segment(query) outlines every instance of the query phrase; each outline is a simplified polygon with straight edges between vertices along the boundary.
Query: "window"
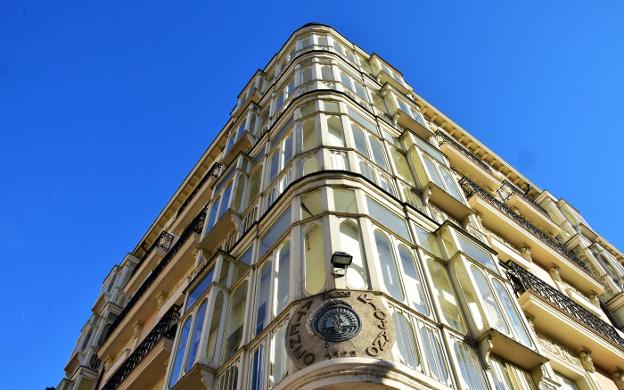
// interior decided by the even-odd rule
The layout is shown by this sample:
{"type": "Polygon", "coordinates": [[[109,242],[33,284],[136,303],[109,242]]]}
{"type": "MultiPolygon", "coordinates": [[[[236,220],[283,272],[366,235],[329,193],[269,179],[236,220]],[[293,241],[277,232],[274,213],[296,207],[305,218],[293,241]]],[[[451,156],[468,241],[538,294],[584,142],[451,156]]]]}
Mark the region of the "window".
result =
{"type": "Polygon", "coordinates": [[[480,245],[469,239],[461,233],[457,233],[457,237],[459,244],[461,250],[467,255],[474,260],[482,264],[494,272],[498,273],[498,271],[495,262],[494,257],[482,247],[480,245]]]}
{"type": "Polygon", "coordinates": [[[436,162],[427,154],[422,154],[422,156],[426,170],[431,181],[459,201],[464,203],[459,187],[448,168],[436,162]]]}
{"type": "Polygon", "coordinates": [[[360,231],[357,222],[350,220],[346,220],[340,223],[340,239],[339,243],[341,251],[348,253],[353,257],[352,264],[346,271],[346,281],[349,288],[358,289],[364,289],[368,288],[368,274],[365,261],[364,262],[360,231]]]}
{"type": "Polygon", "coordinates": [[[213,277],[214,269],[211,269],[202,279],[188,294],[187,301],[186,300],[185,310],[192,306],[194,302],[195,302],[201,297],[202,297],[205,292],[213,281],[213,277]]]}
{"type": "Polygon", "coordinates": [[[416,240],[417,244],[427,251],[439,257],[442,257],[442,254],[436,235],[423,228],[419,225],[415,223],[412,223],[415,232],[416,240]]]}
{"type": "Polygon", "coordinates": [[[254,336],[258,335],[263,330],[267,323],[269,314],[269,299],[271,279],[271,261],[267,261],[262,267],[258,276],[256,295],[256,318],[254,332],[254,336]]]}
{"type": "Polygon", "coordinates": [[[316,117],[310,117],[303,120],[302,125],[302,152],[309,150],[318,146],[319,144],[319,138],[316,129],[316,117]]]}
{"type": "Polygon", "coordinates": [[[243,332],[247,291],[247,283],[245,280],[232,294],[230,305],[230,312],[228,320],[228,325],[226,334],[225,355],[225,361],[236,352],[240,346],[243,332]]]}
{"type": "Polygon", "coordinates": [[[355,92],[358,96],[368,102],[368,96],[365,88],[361,83],[345,73],[342,69],[340,72],[340,80],[343,86],[348,89],[355,92]]]}
{"type": "Polygon", "coordinates": [[[394,164],[397,174],[397,176],[404,180],[411,185],[415,186],[416,184],[410,168],[406,158],[400,150],[392,147],[389,147],[390,155],[394,164]]]}
{"type": "Polygon", "coordinates": [[[391,296],[399,301],[403,301],[403,292],[399,278],[398,270],[389,239],[386,235],[379,230],[375,230],[375,242],[377,250],[378,261],[380,266],[384,286],[386,290],[391,296]]]}
{"type": "Polygon", "coordinates": [[[492,325],[501,332],[505,334],[509,334],[509,329],[505,322],[503,315],[497,303],[493,293],[483,273],[475,267],[471,265],[470,269],[475,280],[481,302],[485,307],[490,320],[493,321],[492,325]]]}
{"type": "Polygon", "coordinates": [[[251,173],[248,184],[248,192],[244,209],[252,202],[255,200],[258,195],[260,188],[260,182],[262,170],[262,163],[251,173]]]}
{"type": "Polygon", "coordinates": [[[351,128],[354,141],[354,148],[362,155],[368,159],[372,159],[378,166],[387,171],[389,171],[385,156],[384,148],[380,140],[375,136],[362,130],[358,125],[352,123],[351,128]]]}
{"type": "Polygon", "coordinates": [[[203,328],[207,305],[207,300],[204,300],[200,306],[195,317],[195,321],[193,331],[191,338],[191,342],[189,346],[189,351],[186,359],[185,372],[189,371],[193,365],[196,359],[199,345],[201,338],[203,328]]]}
{"type": "Polygon", "coordinates": [[[559,389],[562,390],[579,390],[577,383],[573,380],[555,371],[555,375],[560,383],[560,385],[559,389]]]}
{"type": "Polygon", "coordinates": [[[453,338],[453,350],[457,360],[460,370],[460,378],[462,382],[460,388],[467,390],[489,390],[484,376],[484,371],[473,348],[464,342],[456,338],[453,338]]]}
{"type": "Polygon", "coordinates": [[[489,358],[491,365],[491,370],[496,390],[538,390],[530,374],[526,371],[510,363],[493,356],[489,358]]]}
{"type": "Polygon", "coordinates": [[[219,291],[216,297],[213,310],[211,312],[210,318],[210,322],[209,326],[207,330],[207,337],[206,360],[210,363],[213,359],[217,359],[216,353],[219,342],[219,331],[221,322],[223,307],[223,303],[224,299],[222,291],[219,291]]]}
{"type": "Polygon", "coordinates": [[[271,388],[278,384],[287,374],[289,360],[286,351],[285,339],[286,331],[286,325],[282,325],[274,330],[272,336],[270,343],[269,370],[269,388],[271,388]]]}
{"type": "Polygon", "coordinates": [[[426,122],[422,116],[422,115],[419,110],[407,103],[402,99],[398,97],[397,98],[397,103],[400,109],[410,116],[413,119],[421,125],[426,128],[427,127],[426,122]]]}
{"type": "Polygon", "coordinates": [[[307,294],[312,295],[318,293],[325,287],[326,267],[325,253],[323,232],[321,228],[318,224],[314,223],[304,227],[303,232],[304,257],[305,269],[305,282],[304,287],[307,294]]]}
{"type": "Polygon", "coordinates": [[[286,243],[281,246],[276,255],[277,258],[275,262],[276,267],[274,281],[274,315],[279,315],[286,306],[289,300],[290,261],[290,244],[288,240],[286,243]]]}
{"type": "Polygon", "coordinates": [[[216,389],[219,390],[237,390],[238,378],[238,368],[235,363],[230,366],[218,377],[216,389]]]}
{"type": "Polygon", "coordinates": [[[176,384],[181,371],[182,363],[186,346],[192,323],[192,316],[189,316],[185,321],[182,327],[179,338],[174,360],[172,366],[172,370],[170,376],[169,384],[169,388],[171,388],[176,384]]]}
{"type": "Polygon", "coordinates": [[[323,198],[320,190],[317,190],[301,195],[301,218],[303,219],[318,215],[319,214],[326,210],[323,203],[323,198]]]}
{"type": "Polygon", "coordinates": [[[445,323],[460,332],[465,333],[466,329],[465,324],[457,298],[446,270],[442,265],[432,258],[428,258],[426,262],[432,281],[435,299],[439,306],[445,323]]]}
{"type": "Polygon", "coordinates": [[[330,116],[326,117],[326,121],[328,138],[328,144],[331,146],[344,147],[344,138],[342,122],[340,117],[336,116],[330,116]]]}
{"type": "Polygon", "coordinates": [[[350,213],[357,213],[357,207],[355,195],[355,191],[348,189],[333,189],[334,203],[334,207],[335,211],[339,212],[350,213]]]}
{"type": "Polygon", "coordinates": [[[398,251],[401,265],[403,270],[402,274],[404,279],[407,295],[407,299],[409,304],[422,314],[426,316],[430,315],[429,307],[426,298],[425,289],[412,251],[408,247],[400,243],[398,251]]]}
{"type": "Polygon", "coordinates": [[[264,345],[260,344],[254,352],[251,364],[250,387],[251,390],[260,390],[264,389],[264,345]]]}
{"type": "Polygon", "coordinates": [[[291,209],[287,208],[275,221],[264,235],[260,238],[259,257],[263,256],[276,242],[286,231],[290,227],[291,219],[291,209]]]}
{"type": "Polygon", "coordinates": [[[402,313],[395,310],[392,314],[396,328],[396,340],[399,352],[401,364],[402,363],[414,369],[420,369],[421,362],[420,355],[417,346],[412,325],[406,317],[402,313]]]}
{"type": "Polygon", "coordinates": [[[230,197],[234,180],[231,180],[227,185],[222,193],[217,195],[213,196],[214,200],[212,205],[210,209],[210,215],[208,219],[207,227],[207,231],[213,228],[216,223],[223,215],[229,207],[230,197]]]}
{"type": "Polygon", "coordinates": [[[518,338],[520,342],[528,346],[532,346],[533,344],[527,330],[524,325],[520,315],[516,308],[515,301],[511,296],[508,291],[498,279],[492,279],[492,282],[497,295],[505,312],[514,332],[518,338]]]}
{"type": "Polygon", "coordinates": [[[392,316],[395,323],[396,331],[396,350],[398,354],[399,361],[413,369],[417,370],[444,384],[452,385],[446,355],[441,342],[440,331],[430,325],[426,324],[416,317],[408,314],[394,307],[392,312],[392,316]]]}
{"type": "Polygon", "coordinates": [[[385,227],[396,233],[403,238],[409,241],[410,237],[409,231],[405,219],[399,216],[369,196],[366,197],[369,215],[379,222],[385,227]]]}

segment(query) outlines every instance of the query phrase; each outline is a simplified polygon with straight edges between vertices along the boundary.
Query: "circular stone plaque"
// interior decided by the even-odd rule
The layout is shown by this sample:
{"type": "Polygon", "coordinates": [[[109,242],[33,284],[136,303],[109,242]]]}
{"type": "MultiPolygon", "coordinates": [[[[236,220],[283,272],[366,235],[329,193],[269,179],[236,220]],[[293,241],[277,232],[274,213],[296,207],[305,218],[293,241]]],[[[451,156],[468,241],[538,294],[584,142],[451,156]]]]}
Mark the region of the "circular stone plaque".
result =
{"type": "Polygon", "coordinates": [[[297,368],[300,369],[323,360],[354,357],[366,357],[384,360],[391,360],[391,349],[395,339],[395,328],[389,312],[381,298],[377,293],[370,291],[340,290],[333,290],[298,301],[300,302],[289,315],[289,321],[285,336],[286,350],[297,368]]]}
{"type": "Polygon", "coordinates": [[[312,320],[314,332],[327,341],[336,342],[346,341],[357,335],[361,327],[361,322],[357,313],[353,310],[349,304],[341,300],[328,302],[319,309],[312,320]]]}

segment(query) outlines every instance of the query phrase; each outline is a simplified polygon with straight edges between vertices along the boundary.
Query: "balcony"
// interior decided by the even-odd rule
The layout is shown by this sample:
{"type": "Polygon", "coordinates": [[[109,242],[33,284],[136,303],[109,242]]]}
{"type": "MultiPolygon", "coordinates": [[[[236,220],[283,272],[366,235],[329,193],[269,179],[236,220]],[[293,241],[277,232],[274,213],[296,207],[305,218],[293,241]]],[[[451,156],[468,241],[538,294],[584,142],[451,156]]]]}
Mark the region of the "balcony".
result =
{"type": "Polygon", "coordinates": [[[203,249],[214,251],[219,243],[229,235],[235,232],[239,218],[237,213],[233,209],[229,208],[216,220],[215,224],[200,238],[199,246],[203,249]]]}
{"type": "Polygon", "coordinates": [[[161,319],[134,351],[121,365],[108,380],[101,390],[115,390],[119,388],[130,389],[143,389],[150,388],[155,385],[163,373],[163,368],[167,363],[171,349],[173,339],[175,335],[179,316],[179,307],[175,304],[161,319]],[[142,366],[140,370],[134,371],[138,366],[142,366]]]}
{"type": "Polygon", "coordinates": [[[614,371],[619,367],[624,367],[624,339],[614,327],[596,316],[557,290],[528,271],[511,261],[502,264],[506,271],[508,277],[514,287],[514,292],[519,295],[518,300],[524,311],[533,317],[535,328],[552,338],[576,350],[590,350],[594,361],[601,367],[609,371],[614,371]]]}
{"type": "MultiPolygon", "coordinates": [[[[186,243],[191,236],[200,233],[207,213],[203,211],[193,219],[193,220],[182,233],[176,242],[172,246],[160,262],[142,283],[129,300],[119,315],[112,324],[107,337],[100,348],[103,349],[109,345],[108,340],[115,330],[137,303],[159,278],[175,256],[186,243]]],[[[172,283],[177,282],[177,280],[172,283]]]]}
{"type": "Polygon", "coordinates": [[[553,222],[544,209],[513,184],[506,180],[504,180],[501,186],[497,191],[506,204],[511,207],[519,210],[520,213],[530,221],[546,232],[555,237],[561,230],[559,226],[553,222]]]}
{"type": "Polygon", "coordinates": [[[600,281],[596,280],[588,266],[564,245],[540,229],[475,183],[465,176],[459,183],[468,198],[471,207],[480,213],[484,226],[499,235],[517,248],[530,248],[531,258],[548,269],[553,265],[559,266],[561,277],[587,293],[602,293],[604,288],[600,281]]]}
{"type": "Polygon", "coordinates": [[[435,132],[435,137],[439,145],[441,150],[447,157],[456,170],[461,172],[489,190],[496,190],[499,186],[499,181],[494,175],[490,167],[483,161],[450,136],[440,130],[435,132]]]}
{"type": "Polygon", "coordinates": [[[413,91],[411,87],[403,80],[402,76],[389,67],[377,54],[373,54],[368,62],[370,62],[378,82],[382,86],[387,83],[402,93],[409,96],[413,91]]]}

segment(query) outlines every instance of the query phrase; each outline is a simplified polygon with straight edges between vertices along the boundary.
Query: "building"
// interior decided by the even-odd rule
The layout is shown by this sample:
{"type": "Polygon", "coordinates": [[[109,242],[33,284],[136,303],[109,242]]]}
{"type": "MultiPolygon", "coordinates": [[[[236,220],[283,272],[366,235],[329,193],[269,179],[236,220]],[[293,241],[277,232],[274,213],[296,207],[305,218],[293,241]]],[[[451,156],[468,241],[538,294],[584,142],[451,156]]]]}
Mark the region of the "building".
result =
{"type": "Polygon", "coordinates": [[[71,356],[58,390],[315,389],[624,389],[624,280],[623,255],[589,226],[573,205],[539,188],[412,90],[399,72],[377,54],[368,54],[330,27],[310,23],[295,31],[264,69],[256,72],[242,91],[228,121],[136,247],[109,274],[71,356]]]}

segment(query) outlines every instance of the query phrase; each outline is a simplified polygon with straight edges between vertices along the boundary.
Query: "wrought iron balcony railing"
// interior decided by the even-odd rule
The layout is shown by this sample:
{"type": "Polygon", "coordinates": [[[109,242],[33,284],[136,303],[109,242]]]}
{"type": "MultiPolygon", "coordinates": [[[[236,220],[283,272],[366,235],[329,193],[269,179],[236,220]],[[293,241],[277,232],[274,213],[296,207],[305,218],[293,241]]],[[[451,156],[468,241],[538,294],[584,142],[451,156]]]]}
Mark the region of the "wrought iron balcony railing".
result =
{"type": "Polygon", "coordinates": [[[120,314],[111,325],[110,329],[106,338],[108,338],[127,314],[154,282],[170,262],[179,250],[193,233],[201,233],[206,216],[206,211],[202,210],[185,229],[181,234],[177,241],[171,247],[171,248],[145,280],[126,304],[120,314]]]}
{"type": "Polygon", "coordinates": [[[595,279],[588,265],[586,264],[572,252],[561,243],[534,225],[525,218],[517,213],[503,202],[497,199],[487,191],[483,189],[477,184],[464,176],[459,182],[466,195],[467,198],[471,198],[475,194],[477,194],[493,206],[504,213],[510,218],[537,237],[543,242],[582,269],[588,275],[595,279]]]}
{"type": "Polygon", "coordinates": [[[482,160],[476,156],[466,148],[458,142],[445,133],[440,130],[437,130],[434,135],[440,146],[444,143],[447,142],[452,145],[458,150],[465,155],[475,163],[487,171],[487,172],[492,173],[491,168],[482,160]]]}
{"type": "Polygon", "coordinates": [[[531,273],[510,260],[505,263],[501,263],[506,270],[506,274],[514,287],[514,293],[519,294],[529,291],[537,295],[551,305],[572,319],[584,325],[600,335],[602,337],[622,350],[624,350],[624,340],[613,326],[607,323],[590,312],[548,284],[531,273]]]}
{"type": "Polygon", "coordinates": [[[532,199],[524,192],[518,188],[518,187],[507,180],[504,180],[501,185],[501,186],[497,192],[506,200],[512,195],[512,192],[518,195],[526,201],[532,205],[541,213],[545,216],[550,219],[546,210],[532,199]]]}
{"type": "Polygon", "coordinates": [[[153,348],[161,339],[166,338],[173,339],[175,335],[179,318],[179,305],[174,305],[161,319],[145,338],[113,374],[102,388],[102,390],[115,390],[133,371],[149,353],[153,348]]]}

